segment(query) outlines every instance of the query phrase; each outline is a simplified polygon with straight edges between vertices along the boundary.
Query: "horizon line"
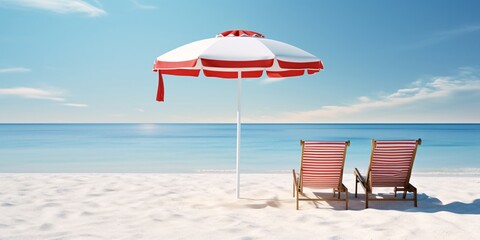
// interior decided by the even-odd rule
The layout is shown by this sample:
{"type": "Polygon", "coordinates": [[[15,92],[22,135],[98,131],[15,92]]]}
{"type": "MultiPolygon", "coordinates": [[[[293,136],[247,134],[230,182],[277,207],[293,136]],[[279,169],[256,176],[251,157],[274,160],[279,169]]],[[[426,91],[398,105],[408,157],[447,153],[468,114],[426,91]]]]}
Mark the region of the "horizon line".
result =
{"type": "MultiPolygon", "coordinates": [[[[287,122],[283,123],[275,122],[246,122],[240,124],[244,125],[247,124],[251,125],[256,124],[269,124],[273,125],[276,124],[280,125],[291,124],[304,124],[308,125],[329,124],[340,124],[338,125],[356,124],[360,125],[365,124],[382,124],[387,125],[402,124],[407,125],[412,124],[480,124],[480,122],[341,122],[335,123],[337,122],[287,122]]],[[[235,122],[0,122],[1,125],[27,124],[234,124],[238,124],[235,122]]]]}

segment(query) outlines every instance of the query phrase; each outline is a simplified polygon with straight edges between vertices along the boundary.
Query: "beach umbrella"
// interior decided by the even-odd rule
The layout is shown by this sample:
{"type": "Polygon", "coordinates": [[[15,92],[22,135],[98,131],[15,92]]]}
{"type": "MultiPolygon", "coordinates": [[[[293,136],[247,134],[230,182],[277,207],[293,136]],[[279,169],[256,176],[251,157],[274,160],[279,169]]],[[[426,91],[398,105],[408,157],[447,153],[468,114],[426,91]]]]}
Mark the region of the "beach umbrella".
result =
{"type": "Polygon", "coordinates": [[[201,71],[205,77],[213,77],[227,79],[234,79],[238,81],[237,112],[237,137],[236,160],[236,195],[239,199],[239,191],[240,174],[239,170],[240,158],[241,123],[241,78],[261,78],[264,74],[269,78],[284,78],[316,73],[323,69],[323,65],[320,59],[301,49],[285,43],[265,38],[261,33],[245,30],[229,30],[221,33],[212,38],[196,41],[179,47],[156,58],[153,67],[153,71],[158,72],[158,80],[157,101],[164,101],[164,92],[163,75],[169,75],[199,77],[201,71]]]}

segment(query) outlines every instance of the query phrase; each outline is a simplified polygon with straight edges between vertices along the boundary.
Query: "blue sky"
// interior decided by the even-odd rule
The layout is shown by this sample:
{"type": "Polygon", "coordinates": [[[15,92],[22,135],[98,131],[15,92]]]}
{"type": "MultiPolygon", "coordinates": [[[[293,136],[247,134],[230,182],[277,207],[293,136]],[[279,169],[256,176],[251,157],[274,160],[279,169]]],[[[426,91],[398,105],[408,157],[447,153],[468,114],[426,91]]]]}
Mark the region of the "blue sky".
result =
{"type": "Polygon", "coordinates": [[[0,123],[33,122],[236,122],[237,81],[201,77],[196,78],[165,76],[165,103],[155,102],[157,82],[156,74],[151,71],[152,63],[157,56],[189,42],[212,37],[221,32],[232,29],[247,29],[259,32],[270,38],[297,46],[321,58],[326,70],[314,75],[273,81],[264,78],[242,81],[242,118],[246,122],[480,122],[480,18],[478,1],[301,1],[148,1],[144,0],[128,1],[0,0],[0,123]]]}

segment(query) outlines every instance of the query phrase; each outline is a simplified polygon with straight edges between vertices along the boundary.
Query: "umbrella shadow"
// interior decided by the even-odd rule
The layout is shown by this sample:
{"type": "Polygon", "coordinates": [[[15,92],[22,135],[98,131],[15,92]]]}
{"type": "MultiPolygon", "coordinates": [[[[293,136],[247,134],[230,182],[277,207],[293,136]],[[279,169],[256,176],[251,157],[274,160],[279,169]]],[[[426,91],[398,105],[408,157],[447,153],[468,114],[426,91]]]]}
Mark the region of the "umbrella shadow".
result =
{"type": "Polygon", "coordinates": [[[276,208],[280,208],[282,204],[281,205],[281,200],[280,200],[276,197],[272,199],[262,199],[244,198],[239,198],[243,200],[254,201],[263,201],[260,203],[253,203],[245,204],[243,205],[247,208],[256,209],[261,209],[269,207],[276,208]]]}

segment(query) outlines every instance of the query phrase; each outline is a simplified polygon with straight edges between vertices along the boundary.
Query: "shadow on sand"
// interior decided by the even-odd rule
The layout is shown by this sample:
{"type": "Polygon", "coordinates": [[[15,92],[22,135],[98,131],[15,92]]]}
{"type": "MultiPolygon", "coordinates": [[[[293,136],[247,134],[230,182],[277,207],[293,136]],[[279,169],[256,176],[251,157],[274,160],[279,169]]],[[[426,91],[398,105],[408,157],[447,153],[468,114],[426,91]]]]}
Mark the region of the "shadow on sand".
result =
{"type": "MultiPolygon", "coordinates": [[[[422,212],[426,213],[447,212],[458,214],[467,214],[480,215],[480,199],[476,199],[469,203],[460,202],[458,201],[449,203],[444,205],[440,199],[428,196],[429,195],[423,193],[418,195],[418,207],[413,207],[413,201],[369,201],[369,209],[384,210],[394,210],[408,212],[422,212]]],[[[354,193],[349,195],[349,210],[357,211],[365,209],[365,195],[359,193],[357,198],[354,197],[354,193]]],[[[344,209],[344,202],[326,202],[335,209],[341,210],[344,209]]],[[[378,197],[392,198],[394,196],[387,194],[377,194],[378,197]]],[[[317,197],[322,197],[325,195],[316,193],[317,197]]],[[[406,198],[413,198],[409,193],[406,198]]]]}
{"type": "MultiPolygon", "coordinates": [[[[450,203],[444,205],[440,199],[428,196],[429,195],[423,193],[418,195],[418,207],[413,207],[413,201],[371,201],[369,204],[369,209],[382,210],[393,210],[407,212],[421,212],[425,213],[448,212],[458,214],[463,214],[480,215],[480,199],[476,199],[469,203],[460,202],[458,201],[450,203]]],[[[256,202],[254,203],[245,204],[244,207],[256,209],[262,209],[266,207],[272,207],[277,208],[281,206],[285,207],[290,204],[293,210],[294,208],[294,198],[290,199],[277,199],[279,198],[267,199],[242,198],[240,199],[256,202]]],[[[300,202],[300,209],[312,208],[310,207],[301,207],[305,204],[312,204],[319,209],[332,209],[345,211],[345,201],[314,201],[310,202],[300,202]]],[[[349,211],[360,211],[365,210],[365,195],[360,193],[356,199],[353,194],[349,193],[349,211]]],[[[315,192],[313,194],[307,195],[311,198],[333,199],[333,193],[315,192]]],[[[389,194],[377,194],[378,197],[392,198],[393,196],[389,194]]],[[[412,197],[409,193],[406,198],[410,198],[412,197]]],[[[342,199],[344,196],[342,193],[342,199]]]]}

